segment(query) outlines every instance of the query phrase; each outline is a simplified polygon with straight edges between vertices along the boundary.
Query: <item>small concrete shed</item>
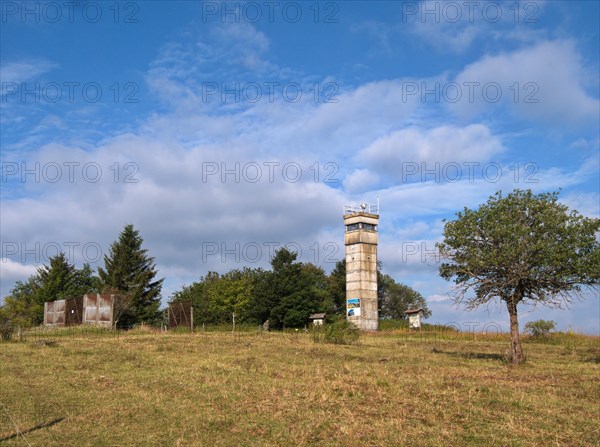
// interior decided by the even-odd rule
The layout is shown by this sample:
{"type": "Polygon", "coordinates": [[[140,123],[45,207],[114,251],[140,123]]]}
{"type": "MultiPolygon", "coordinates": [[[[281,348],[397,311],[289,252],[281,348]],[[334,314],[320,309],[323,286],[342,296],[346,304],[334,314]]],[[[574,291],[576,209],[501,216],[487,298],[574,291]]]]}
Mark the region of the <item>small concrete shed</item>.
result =
{"type": "Polygon", "coordinates": [[[316,326],[323,325],[326,314],[324,313],[316,313],[309,316],[309,320],[311,320],[312,324],[316,326]]]}
{"type": "Polygon", "coordinates": [[[413,309],[407,310],[405,311],[405,315],[407,315],[409,323],[409,328],[412,329],[421,329],[421,321],[423,314],[423,309],[419,308],[417,309],[413,309]]]}

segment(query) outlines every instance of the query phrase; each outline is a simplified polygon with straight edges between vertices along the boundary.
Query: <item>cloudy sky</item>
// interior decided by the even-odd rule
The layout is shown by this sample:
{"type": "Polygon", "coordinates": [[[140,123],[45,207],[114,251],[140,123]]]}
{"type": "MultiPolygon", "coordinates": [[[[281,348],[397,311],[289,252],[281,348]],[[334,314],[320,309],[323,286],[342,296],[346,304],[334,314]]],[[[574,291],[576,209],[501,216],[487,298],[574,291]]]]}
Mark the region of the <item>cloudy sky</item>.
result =
{"type": "MultiPolygon", "coordinates": [[[[62,249],[76,265],[103,266],[102,257],[127,223],[135,224],[165,281],[163,304],[174,291],[210,272],[244,267],[266,267],[275,248],[286,245],[329,272],[344,255],[342,214],[344,205],[380,201],[380,256],[384,272],[422,292],[433,311],[431,323],[454,323],[463,329],[507,330],[506,309],[494,304],[470,313],[456,307],[447,299],[452,286],[438,277],[433,245],[442,236],[443,222],[464,207],[476,207],[497,191],[530,188],[537,192],[561,190],[561,201],[589,216],[599,216],[599,3],[586,1],[458,2],[118,2],[6,2],[1,2],[1,243],[1,297],[62,249]]],[[[599,333],[600,299],[591,294],[565,311],[522,308],[522,323],[540,318],[557,320],[559,329],[599,333]]]]}

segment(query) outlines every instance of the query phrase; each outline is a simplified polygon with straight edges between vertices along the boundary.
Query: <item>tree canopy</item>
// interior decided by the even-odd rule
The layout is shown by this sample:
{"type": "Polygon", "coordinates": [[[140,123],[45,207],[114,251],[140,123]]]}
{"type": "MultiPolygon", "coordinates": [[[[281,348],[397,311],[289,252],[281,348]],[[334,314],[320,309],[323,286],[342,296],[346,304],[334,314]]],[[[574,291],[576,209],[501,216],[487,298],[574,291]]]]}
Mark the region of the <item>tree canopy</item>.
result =
{"type": "Polygon", "coordinates": [[[160,304],[160,294],[164,279],[155,280],[157,272],[153,257],[149,256],[146,249],[142,249],[143,239],[131,224],[125,226],[118,239],[111,245],[108,255],[104,256],[105,269],[99,268],[98,271],[103,289],[125,295],[130,302],[130,306],[121,318],[121,324],[128,325],[144,322],[150,322],[157,318],[160,304]]]}
{"type": "MultiPolygon", "coordinates": [[[[236,321],[241,323],[262,324],[268,319],[272,328],[294,327],[299,328],[308,324],[310,314],[324,312],[331,321],[336,316],[344,316],[346,309],[346,266],[345,259],[338,261],[330,274],[326,275],[323,269],[311,263],[304,263],[297,261],[297,254],[283,248],[276,252],[271,262],[272,270],[252,269],[233,270],[222,275],[211,271],[206,276],[174,293],[171,297],[173,301],[191,301],[194,308],[194,324],[231,322],[233,312],[236,312],[236,321]]],[[[407,286],[396,283],[391,276],[382,274],[378,269],[378,278],[381,318],[405,318],[404,311],[411,308],[423,308],[426,318],[432,314],[421,294],[407,286]]]]}
{"type": "Polygon", "coordinates": [[[87,263],[80,269],[75,268],[68,260],[64,253],[60,253],[50,258],[48,264],[38,268],[36,274],[31,275],[26,282],[18,281],[4,301],[4,311],[11,319],[16,324],[23,326],[40,324],[43,320],[44,304],[45,302],[81,296],[87,293],[99,291],[99,281],[87,263]]]}
{"type": "Polygon", "coordinates": [[[431,311],[428,307],[425,298],[417,291],[406,285],[397,283],[392,277],[386,274],[379,273],[378,283],[379,313],[380,318],[402,319],[406,318],[405,311],[411,309],[423,309],[423,318],[429,318],[431,315],[431,311]]]}
{"type": "Polygon", "coordinates": [[[457,214],[457,219],[446,223],[444,229],[444,241],[436,245],[444,262],[440,265],[440,275],[447,280],[452,280],[456,283],[455,300],[466,305],[466,309],[472,309],[497,298],[505,302],[510,316],[511,336],[511,358],[513,363],[520,363],[523,359],[518,328],[517,305],[521,303],[539,303],[552,307],[560,307],[581,295],[582,286],[596,287],[600,282],[600,250],[597,235],[600,228],[600,220],[583,217],[576,211],[569,212],[568,207],[558,202],[558,192],[534,195],[531,191],[516,190],[504,197],[499,192],[476,210],[466,208],[457,214]]]}

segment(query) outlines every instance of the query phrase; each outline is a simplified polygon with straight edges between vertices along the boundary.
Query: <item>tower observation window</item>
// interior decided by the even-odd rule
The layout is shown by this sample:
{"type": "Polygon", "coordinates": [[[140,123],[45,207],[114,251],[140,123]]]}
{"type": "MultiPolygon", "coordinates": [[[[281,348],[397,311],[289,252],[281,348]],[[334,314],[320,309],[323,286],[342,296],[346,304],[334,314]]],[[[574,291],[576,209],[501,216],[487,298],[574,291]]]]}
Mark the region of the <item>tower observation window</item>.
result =
{"type": "Polygon", "coordinates": [[[356,223],[352,224],[346,225],[346,231],[353,231],[361,229],[365,230],[376,231],[376,225],[372,224],[364,223],[356,223]]]}

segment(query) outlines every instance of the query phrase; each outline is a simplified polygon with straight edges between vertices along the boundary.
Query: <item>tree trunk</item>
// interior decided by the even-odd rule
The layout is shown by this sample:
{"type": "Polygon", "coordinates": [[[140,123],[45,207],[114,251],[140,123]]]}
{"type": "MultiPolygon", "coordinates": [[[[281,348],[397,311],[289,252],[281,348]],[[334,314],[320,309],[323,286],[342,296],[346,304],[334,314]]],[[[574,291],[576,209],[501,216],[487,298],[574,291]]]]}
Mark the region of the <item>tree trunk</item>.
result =
{"type": "Polygon", "coordinates": [[[513,299],[509,299],[507,302],[507,306],[510,318],[511,347],[510,354],[510,360],[513,365],[518,365],[524,360],[523,355],[519,334],[519,326],[517,312],[517,300],[513,299]]]}

